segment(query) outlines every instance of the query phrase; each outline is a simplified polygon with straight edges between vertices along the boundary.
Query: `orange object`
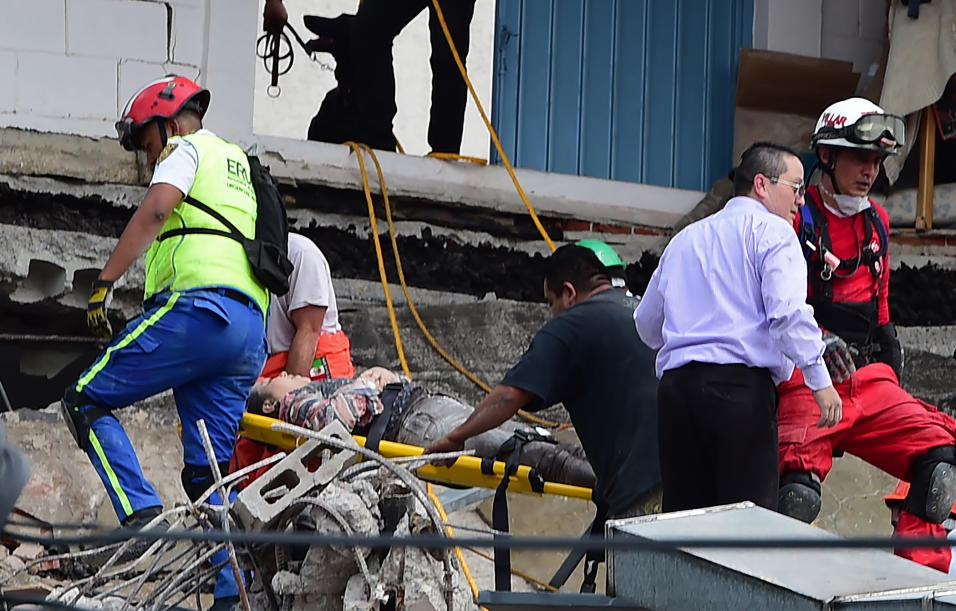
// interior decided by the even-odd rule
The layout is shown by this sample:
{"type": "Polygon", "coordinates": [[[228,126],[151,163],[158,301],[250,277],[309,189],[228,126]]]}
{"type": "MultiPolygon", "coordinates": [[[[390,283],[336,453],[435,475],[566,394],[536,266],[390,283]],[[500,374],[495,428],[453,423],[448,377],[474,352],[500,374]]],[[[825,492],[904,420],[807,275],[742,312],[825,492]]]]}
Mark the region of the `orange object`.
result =
{"type": "MultiPolygon", "coordinates": [[[[889,508],[893,502],[897,502],[902,503],[907,496],[911,485],[901,479],[895,489],[890,493],[882,498],[889,508]]],[[[951,511],[950,517],[956,517],[956,504],[955,502],[951,511]]]]}
{"type": "MultiPolygon", "coordinates": [[[[315,352],[317,358],[324,357],[328,365],[330,377],[334,378],[349,377],[354,377],[355,371],[350,354],[350,344],[348,336],[340,330],[335,333],[322,333],[315,352]]],[[[288,352],[278,352],[268,358],[259,379],[276,377],[284,371],[288,357],[288,352]]]]}
{"type": "Polygon", "coordinates": [[[910,486],[908,482],[900,480],[894,490],[890,493],[883,497],[884,502],[889,506],[891,502],[897,501],[900,502],[904,501],[909,491],[910,486]]]}

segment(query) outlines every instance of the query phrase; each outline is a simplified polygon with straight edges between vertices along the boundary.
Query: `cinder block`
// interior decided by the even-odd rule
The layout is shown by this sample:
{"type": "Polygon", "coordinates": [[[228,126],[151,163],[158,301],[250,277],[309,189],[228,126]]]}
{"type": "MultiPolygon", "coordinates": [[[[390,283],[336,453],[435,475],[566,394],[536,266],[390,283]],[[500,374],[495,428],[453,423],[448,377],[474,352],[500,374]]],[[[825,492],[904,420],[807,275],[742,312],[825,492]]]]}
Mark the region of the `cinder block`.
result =
{"type": "MultiPolygon", "coordinates": [[[[213,109],[203,123],[219,135],[232,141],[242,141],[252,135],[255,79],[255,58],[251,45],[258,35],[258,3],[253,0],[234,0],[229,2],[214,2],[210,3],[207,61],[205,65],[203,77],[215,100],[228,100],[227,104],[213,101],[213,109]]],[[[303,55],[298,61],[306,61],[303,55]]]]}
{"type": "MultiPolygon", "coordinates": [[[[323,488],[345,468],[356,462],[358,454],[354,451],[333,449],[335,453],[314,472],[310,472],[307,465],[319,457],[327,447],[319,441],[310,439],[287,456],[239,493],[233,506],[242,526],[248,530],[259,530],[271,528],[284,511],[294,504],[296,500],[319,488],[323,488]],[[278,498],[271,498],[270,493],[283,488],[287,490],[278,498]]],[[[333,422],[322,429],[320,433],[338,438],[358,448],[350,434],[340,422],[333,422]]]]}
{"type": "Polygon", "coordinates": [[[202,64],[206,41],[205,30],[205,6],[197,7],[185,5],[173,5],[172,15],[173,19],[171,47],[170,57],[175,63],[199,66],[202,64]]]}
{"type": "Polygon", "coordinates": [[[820,56],[821,10],[821,0],[803,0],[796,2],[789,0],[770,0],[768,18],[768,48],[772,50],[816,57],[820,56]]]}
{"type": "MultiPolygon", "coordinates": [[[[860,16],[860,0],[823,0],[822,13],[823,17],[822,30],[824,40],[828,35],[847,36],[858,36],[860,28],[859,20],[860,16]]],[[[865,3],[870,4],[875,8],[878,4],[882,11],[882,4],[871,0],[865,3]]]]}
{"type": "Polygon", "coordinates": [[[66,28],[67,52],[74,55],[134,59],[161,63],[168,60],[167,37],[168,15],[165,3],[128,0],[66,0],[66,28]]]}
{"type": "Polygon", "coordinates": [[[39,115],[59,117],[115,119],[116,109],[117,65],[115,60],[36,53],[20,53],[18,57],[18,66],[16,78],[17,99],[16,111],[39,115]]]}
{"type": "MultiPolygon", "coordinates": [[[[0,82],[5,83],[12,84],[16,82],[17,63],[17,57],[15,53],[11,52],[0,52],[0,82]]],[[[15,110],[16,94],[16,88],[13,86],[0,87],[0,112],[9,112],[15,110]]]]}
{"type": "Polygon", "coordinates": [[[0,48],[28,51],[41,51],[59,53],[65,52],[65,15],[64,0],[31,0],[25,1],[5,2],[3,6],[3,19],[0,19],[0,48]]]}

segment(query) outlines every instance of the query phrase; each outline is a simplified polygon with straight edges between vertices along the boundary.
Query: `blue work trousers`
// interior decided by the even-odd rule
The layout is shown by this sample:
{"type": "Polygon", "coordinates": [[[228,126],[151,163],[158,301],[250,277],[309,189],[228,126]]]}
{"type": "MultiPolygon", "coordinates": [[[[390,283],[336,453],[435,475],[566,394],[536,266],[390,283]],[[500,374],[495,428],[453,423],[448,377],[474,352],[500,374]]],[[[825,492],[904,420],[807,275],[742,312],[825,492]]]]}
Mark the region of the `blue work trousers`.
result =
{"type": "MultiPolygon", "coordinates": [[[[204,419],[218,463],[230,460],[248,392],[262,369],[266,356],[264,317],[255,303],[234,289],[214,288],[158,294],[144,304],[144,313],[132,321],[110,343],[94,364],[81,375],[74,389],[91,404],[83,408],[120,408],[172,388],[182,426],[182,439],[185,464],[197,467],[209,466],[196,424],[199,419],[204,419]]],[[[116,513],[121,521],[140,509],[163,504],[144,474],[126,432],[115,418],[101,417],[92,422],[87,451],[93,465],[105,486],[116,513]]],[[[230,569],[226,567],[217,578],[216,597],[235,595],[237,591],[230,569]]],[[[214,562],[225,560],[224,552],[213,558],[214,562]]],[[[218,503],[218,494],[210,502],[218,503]]]]}

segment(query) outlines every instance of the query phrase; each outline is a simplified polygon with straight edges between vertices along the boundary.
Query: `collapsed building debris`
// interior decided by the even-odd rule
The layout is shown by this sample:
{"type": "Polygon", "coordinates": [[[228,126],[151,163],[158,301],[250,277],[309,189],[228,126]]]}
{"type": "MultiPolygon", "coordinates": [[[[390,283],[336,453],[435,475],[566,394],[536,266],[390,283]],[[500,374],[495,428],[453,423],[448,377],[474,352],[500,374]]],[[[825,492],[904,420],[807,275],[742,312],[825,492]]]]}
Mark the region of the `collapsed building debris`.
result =
{"type": "MultiPolygon", "coordinates": [[[[421,457],[400,465],[356,444],[342,424],[334,423],[315,433],[289,425],[281,430],[310,438],[289,455],[278,454],[220,479],[195,503],[180,504],[158,516],[143,529],[148,532],[166,521],[170,533],[200,533],[211,527],[226,533],[235,528],[254,532],[303,533],[311,535],[446,535],[446,524],[423,485],[409,470],[425,462],[421,457]],[[224,508],[204,503],[218,487],[230,489],[250,472],[272,463],[272,467],[224,508]],[[368,462],[355,465],[359,457],[368,462]]],[[[340,548],[269,543],[236,547],[235,561],[245,575],[248,608],[277,610],[404,609],[464,610],[477,608],[451,548],[436,552],[405,548],[340,548]]],[[[153,530],[157,536],[146,540],[130,538],[102,546],[0,564],[0,591],[8,592],[19,576],[44,563],[94,567],[89,574],[72,580],[51,591],[45,600],[87,609],[175,609],[210,584],[221,567],[211,565],[210,558],[231,543],[178,540],[153,530]]]]}

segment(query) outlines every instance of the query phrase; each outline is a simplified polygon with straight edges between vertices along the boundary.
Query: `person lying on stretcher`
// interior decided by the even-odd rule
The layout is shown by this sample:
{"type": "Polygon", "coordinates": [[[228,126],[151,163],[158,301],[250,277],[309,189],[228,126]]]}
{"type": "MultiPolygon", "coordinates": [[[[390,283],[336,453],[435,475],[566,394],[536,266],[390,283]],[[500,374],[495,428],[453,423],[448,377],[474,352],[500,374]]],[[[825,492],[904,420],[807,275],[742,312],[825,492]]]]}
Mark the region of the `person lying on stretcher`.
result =
{"type": "MultiPolygon", "coordinates": [[[[421,385],[385,368],[373,367],[362,372],[354,378],[337,378],[312,381],[308,377],[283,374],[275,378],[262,380],[253,387],[246,405],[246,412],[275,418],[312,430],[319,430],[334,419],[354,433],[368,437],[373,445],[382,439],[425,448],[465,421],[473,411],[471,407],[450,396],[429,391],[421,385]]],[[[465,446],[481,457],[507,458],[498,455],[502,445],[520,431],[519,436],[526,440],[521,448],[519,462],[533,468],[547,481],[592,488],[594,484],[594,473],[580,446],[558,442],[545,430],[508,422],[471,439],[465,446]]],[[[276,449],[250,440],[243,440],[237,446],[231,467],[234,471],[275,453],[276,449]]],[[[246,480],[244,486],[260,475],[264,469],[246,480]]]]}

